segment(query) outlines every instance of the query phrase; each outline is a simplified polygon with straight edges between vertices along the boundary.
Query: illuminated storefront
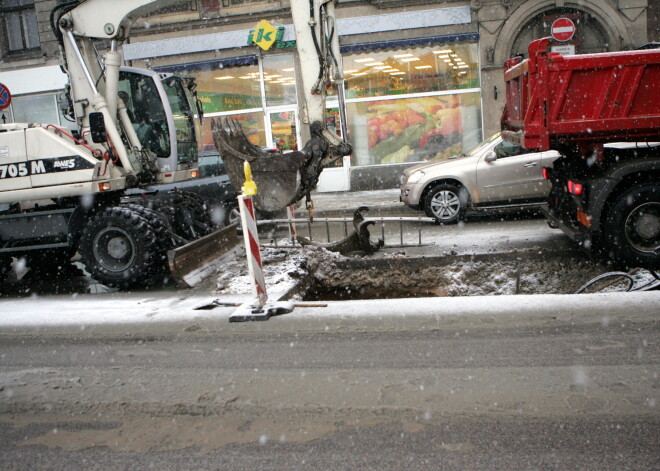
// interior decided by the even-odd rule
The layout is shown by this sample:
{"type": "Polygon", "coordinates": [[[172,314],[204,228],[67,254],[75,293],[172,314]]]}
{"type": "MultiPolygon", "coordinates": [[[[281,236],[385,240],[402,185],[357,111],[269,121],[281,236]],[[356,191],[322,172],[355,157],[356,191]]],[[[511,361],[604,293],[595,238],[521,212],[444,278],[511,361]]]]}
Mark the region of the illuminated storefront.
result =
{"type": "MultiPolygon", "coordinates": [[[[475,146],[482,138],[477,34],[463,34],[343,46],[342,53],[346,83],[345,99],[348,130],[354,151],[350,159],[339,160],[334,167],[348,165],[352,167],[403,164],[432,159],[440,159],[461,153],[475,146]]],[[[230,116],[238,119],[250,141],[261,147],[276,147],[283,151],[298,149],[300,141],[297,111],[294,50],[281,52],[249,55],[222,60],[183,64],[157,69],[195,76],[206,117],[230,116]]],[[[327,125],[340,133],[339,102],[332,91],[328,98],[327,125]]],[[[210,119],[206,119],[202,135],[203,150],[214,150],[210,126],[210,119]]],[[[342,186],[339,181],[329,189],[342,186]]]]}

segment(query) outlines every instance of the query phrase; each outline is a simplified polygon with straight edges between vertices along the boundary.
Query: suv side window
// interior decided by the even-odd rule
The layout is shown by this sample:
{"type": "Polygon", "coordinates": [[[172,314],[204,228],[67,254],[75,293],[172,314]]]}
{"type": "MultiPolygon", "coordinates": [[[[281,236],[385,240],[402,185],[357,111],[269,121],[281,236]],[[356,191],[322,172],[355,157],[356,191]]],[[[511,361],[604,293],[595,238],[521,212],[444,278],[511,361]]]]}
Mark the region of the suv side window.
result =
{"type": "Polygon", "coordinates": [[[507,141],[501,141],[494,149],[497,158],[501,158],[513,156],[529,152],[527,150],[517,145],[507,141]]]}

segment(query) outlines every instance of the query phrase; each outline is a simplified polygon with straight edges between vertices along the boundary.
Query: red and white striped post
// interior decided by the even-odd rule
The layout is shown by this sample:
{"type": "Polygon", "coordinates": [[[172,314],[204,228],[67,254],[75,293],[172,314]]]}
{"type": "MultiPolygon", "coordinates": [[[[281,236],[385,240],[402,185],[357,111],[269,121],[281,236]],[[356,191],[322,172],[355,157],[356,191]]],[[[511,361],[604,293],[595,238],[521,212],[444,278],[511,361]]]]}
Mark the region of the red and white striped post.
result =
{"type": "Polygon", "coordinates": [[[250,304],[242,304],[229,318],[230,322],[253,320],[266,320],[272,315],[290,312],[294,309],[293,303],[284,302],[268,303],[268,298],[261,257],[255,212],[253,200],[253,196],[257,194],[257,186],[253,180],[249,163],[245,161],[244,168],[246,180],[242,188],[242,195],[238,196],[238,200],[243,234],[254,302],[250,304]]]}
{"type": "Polygon", "coordinates": [[[256,220],[252,195],[240,195],[238,198],[243,233],[252,288],[252,292],[256,304],[260,307],[264,306],[268,298],[260,251],[256,220]]]}

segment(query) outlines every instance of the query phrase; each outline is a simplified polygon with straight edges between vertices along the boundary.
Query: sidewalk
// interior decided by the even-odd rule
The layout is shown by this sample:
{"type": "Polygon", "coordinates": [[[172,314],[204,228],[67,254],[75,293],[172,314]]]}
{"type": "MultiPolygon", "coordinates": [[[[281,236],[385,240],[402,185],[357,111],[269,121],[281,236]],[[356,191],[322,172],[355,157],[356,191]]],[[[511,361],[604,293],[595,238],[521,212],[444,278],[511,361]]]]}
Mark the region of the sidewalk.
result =
{"type": "MultiPolygon", "coordinates": [[[[414,210],[399,201],[400,189],[387,189],[381,190],[350,192],[313,192],[311,196],[314,206],[314,217],[351,217],[356,209],[361,206],[367,206],[369,210],[366,216],[371,217],[402,216],[418,217],[425,216],[423,211],[414,210]]],[[[296,217],[306,218],[308,214],[303,200],[295,212],[296,217]]]]}

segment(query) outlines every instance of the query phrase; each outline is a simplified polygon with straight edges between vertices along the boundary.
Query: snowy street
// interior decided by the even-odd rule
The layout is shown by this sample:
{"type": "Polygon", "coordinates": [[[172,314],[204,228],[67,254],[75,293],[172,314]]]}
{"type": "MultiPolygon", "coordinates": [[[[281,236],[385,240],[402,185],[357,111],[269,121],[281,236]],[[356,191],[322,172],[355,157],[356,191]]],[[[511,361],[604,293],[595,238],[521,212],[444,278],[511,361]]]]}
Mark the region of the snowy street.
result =
{"type": "MultiPolygon", "coordinates": [[[[76,470],[117,468],[196,469],[283,469],[476,469],[483,463],[506,463],[507,469],[550,468],[649,469],[655,461],[660,429],[657,412],[659,291],[567,294],[607,268],[591,263],[540,218],[519,219],[477,216],[460,225],[442,227],[426,223],[404,223],[407,246],[386,248],[369,257],[346,257],[319,249],[266,248],[263,253],[266,282],[272,300],[284,297],[296,304],[294,311],[262,322],[228,322],[237,304],[251,301],[249,276],[240,247],[219,273],[193,289],[170,288],[128,292],[109,292],[85,279],[58,279],[58,295],[46,284],[30,283],[30,292],[7,294],[0,302],[0,468],[19,469],[26,459],[35,468],[76,470]],[[421,229],[423,245],[415,245],[421,229]]],[[[397,241],[399,223],[385,237],[397,241]]],[[[314,237],[321,241],[326,230],[322,224],[314,237]]]]}
{"type": "MultiPolygon", "coordinates": [[[[3,327],[0,376],[0,468],[21,470],[21,462],[48,469],[235,469],[479,469],[484,462],[506,464],[507,469],[651,469],[656,461],[660,425],[657,414],[658,349],[657,294],[583,295],[591,310],[569,296],[500,296],[474,301],[467,298],[424,299],[424,306],[404,300],[346,301],[323,308],[303,308],[265,322],[227,323],[228,308],[191,312],[199,297],[164,302],[134,297],[132,311],[125,299],[113,302],[117,310],[137,317],[137,307],[150,314],[140,323],[120,326],[94,325],[92,295],[79,299],[70,315],[81,320],[86,308],[90,324],[45,327],[41,334],[27,336],[3,327]]],[[[63,302],[54,302],[50,312],[65,309],[63,302]]],[[[48,310],[45,303],[31,306],[48,310]]]]}

